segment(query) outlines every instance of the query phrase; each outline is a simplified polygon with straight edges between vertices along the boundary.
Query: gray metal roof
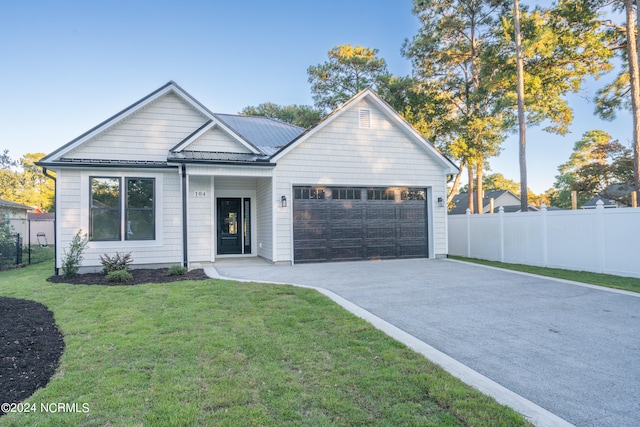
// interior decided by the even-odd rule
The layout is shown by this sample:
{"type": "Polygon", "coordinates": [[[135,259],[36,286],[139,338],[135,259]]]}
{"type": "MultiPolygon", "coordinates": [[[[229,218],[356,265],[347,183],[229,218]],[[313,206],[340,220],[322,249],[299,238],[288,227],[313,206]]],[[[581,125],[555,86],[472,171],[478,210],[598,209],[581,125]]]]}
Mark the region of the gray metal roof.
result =
{"type": "Polygon", "coordinates": [[[258,116],[250,116],[223,114],[215,114],[216,117],[231,128],[246,140],[257,148],[266,155],[270,156],[274,154],[305,131],[303,128],[266,117],[258,116]]]}
{"type": "Polygon", "coordinates": [[[168,162],[188,162],[192,161],[209,162],[251,163],[260,162],[268,162],[268,156],[259,154],[245,153],[219,152],[191,151],[182,151],[178,152],[169,152],[168,162]]]}

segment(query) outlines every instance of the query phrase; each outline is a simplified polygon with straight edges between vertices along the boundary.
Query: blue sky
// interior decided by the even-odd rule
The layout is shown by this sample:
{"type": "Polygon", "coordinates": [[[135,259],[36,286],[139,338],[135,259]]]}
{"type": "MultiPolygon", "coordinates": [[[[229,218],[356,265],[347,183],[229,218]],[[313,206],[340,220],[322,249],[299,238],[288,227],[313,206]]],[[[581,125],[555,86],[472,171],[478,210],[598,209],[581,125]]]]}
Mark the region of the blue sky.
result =
{"type": "MultiPolygon", "coordinates": [[[[337,45],[350,44],[376,48],[393,75],[410,75],[412,64],[399,53],[404,40],[413,36],[419,28],[419,21],[411,12],[412,0],[324,0],[320,2],[275,0],[211,1],[174,0],[136,1],[3,0],[0,6],[0,150],[8,149],[14,160],[29,152],[51,152],[169,81],[174,81],[215,113],[236,113],[244,107],[269,101],[279,104],[312,104],[306,68],[326,61],[328,50],[337,45]]],[[[562,137],[535,130],[528,131],[528,180],[533,192],[542,192],[552,186],[559,165],[567,160],[575,143],[587,129],[603,129],[628,145],[631,135],[631,120],[626,113],[614,122],[604,122],[593,116],[593,106],[586,99],[594,94],[599,84],[590,83],[580,95],[571,95],[570,100],[576,116],[569,135],[562,137]]],[[[515,181],[519,181],[517,135],[512,135],[498,158],[490,159],[492,172],[498,172],[515,181]]]]}

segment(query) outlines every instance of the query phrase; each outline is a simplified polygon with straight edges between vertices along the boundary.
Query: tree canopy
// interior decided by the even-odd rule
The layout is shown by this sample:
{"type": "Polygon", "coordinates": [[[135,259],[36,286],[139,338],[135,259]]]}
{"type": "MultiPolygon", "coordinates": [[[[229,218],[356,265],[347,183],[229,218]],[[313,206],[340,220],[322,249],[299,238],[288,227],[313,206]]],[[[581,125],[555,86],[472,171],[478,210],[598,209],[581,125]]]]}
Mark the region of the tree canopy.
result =
{"type": "Polygon", "coordinates": [[[322,110],[306,105],[293,105],[281,106],[270,102],[266,102],[255,106],[248,106],[241,110],[240,114],[246,115],[263,116],[275,119],[287,123],[306,128],[308,128],[318,123],[324,115],[322,110]]]}
{"type": "Polygon", "coordinates": [[[551,202],[556,206],[567,208],[571,206],[571,192],[576,190],[578,197],[578,202],[582,204],[597,195],[607,198],[629,203],[629,192],[633,187],[633,157],[631,149],[612,139],[610,135],[600,130],[593,130],[584,133],[581,139],[576,142],[572,153],[568,161],[558,167],[560,175],[556,176],[556,182],[553,186],[558,190],[553,194],[551,202]]]}
{"type": "Polygon", "coordinates": [[[385,59],[377,58],[378,50],[347,44],[344,45],[336,46],[328,52],[328,61],[308,68],[308,80],[311,85],[311,90],[316,107],[325,110],[332,110],[346,101],[365,88],[377,89],[380,79],[388,75],[385,59]]]}
{"type": "Polygon", "coordinates": [[[54,206],[54,184],[52,180],[44,176],[41,171],[34,163],[46,155],[43,153],[29,153],[25,155],[17,161],[11,159],[6,149],[2,155],[0,167],[0,198],[29,206],[38,207],[46,211],[52,210],[54,206]]]}
{"type": "MultiPolygon", "coordinates": [[[[417,35],[403,45],[403,54],[412,61],[416,78],[426,83],[428,87],[438,87],[442,93],[442,98],[450,119],[441,134],[446,142],[445,151],[469,170],[469,182],[472,186],[474,169],[479,186],[478,191],[482,191],[482,172],[488,158],[499,153],[500,146],[506,137],[506,130],[512,126],[513,120],[503,99],[504,86],[496,84],[496,66],[489,52],[495,52],[499,37],[497,30],[501,19],[510,3],[506,0],[415,0],[413,11],[422,23],[417,35]]],[[[469,207],[473,211],[473,187],[469,193],[469,207]]]]}

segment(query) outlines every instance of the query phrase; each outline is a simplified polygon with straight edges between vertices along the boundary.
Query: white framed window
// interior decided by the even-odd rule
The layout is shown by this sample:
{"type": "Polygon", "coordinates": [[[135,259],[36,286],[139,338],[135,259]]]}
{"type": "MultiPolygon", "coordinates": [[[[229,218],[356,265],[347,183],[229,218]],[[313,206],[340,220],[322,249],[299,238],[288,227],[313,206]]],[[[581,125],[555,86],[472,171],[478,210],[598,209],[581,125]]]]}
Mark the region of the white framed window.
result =
{"type": "Polygon", "coordinates": [[[93,241],[156,240],[156,178],[150,177],[89,176],[89,209],[88,213],[89,239],[93,241]]]}

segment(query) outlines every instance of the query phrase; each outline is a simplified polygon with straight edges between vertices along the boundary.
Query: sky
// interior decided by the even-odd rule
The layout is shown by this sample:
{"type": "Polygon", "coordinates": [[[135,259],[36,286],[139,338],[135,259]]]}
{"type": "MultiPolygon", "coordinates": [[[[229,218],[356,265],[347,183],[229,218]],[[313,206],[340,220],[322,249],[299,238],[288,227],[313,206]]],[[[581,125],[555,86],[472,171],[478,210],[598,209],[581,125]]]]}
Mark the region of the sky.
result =
{"type": "MultiPolygon", "coordinates": [[[[418,33],[419,21],[412,13],[413,0],[334,0],[312,1],[273,0],[269,1],[121,0],[100,1],[36,0],[1,0],[0,8],[0,150],[8,149],[11,157],[17,159],[26,153],[51,152],[172,80],[212,111],[218,113],[237,113],[245,107],[270,102],[282,105],[313,104],[306,68],[326,61],[328,51],[336,45],[349,44],[378,49],[378,57],[385,59],[389,71],[398,77],[412,74],[411,62],[400,54],[403,42],[418,33]]],[[[589,81],[581,93],[568,97],[575,117],[568,136],[558,136],[533,128],[527,131],[527,163],[529,188],[538,194],[553,186],[558,166],[568,160],[575,142],[589,129],[603,129],[621,142],[630,146],[632,125],[630,115],[624,111],[612,122],[602,121],[593,115],[594,105],[589,100],[604,81],[613,79],[613,73],[597,82],[589,81]]],[[[491,172],[519,182],[517,134],[512,134],[499,157],[489,159],[491,172]]]]}

